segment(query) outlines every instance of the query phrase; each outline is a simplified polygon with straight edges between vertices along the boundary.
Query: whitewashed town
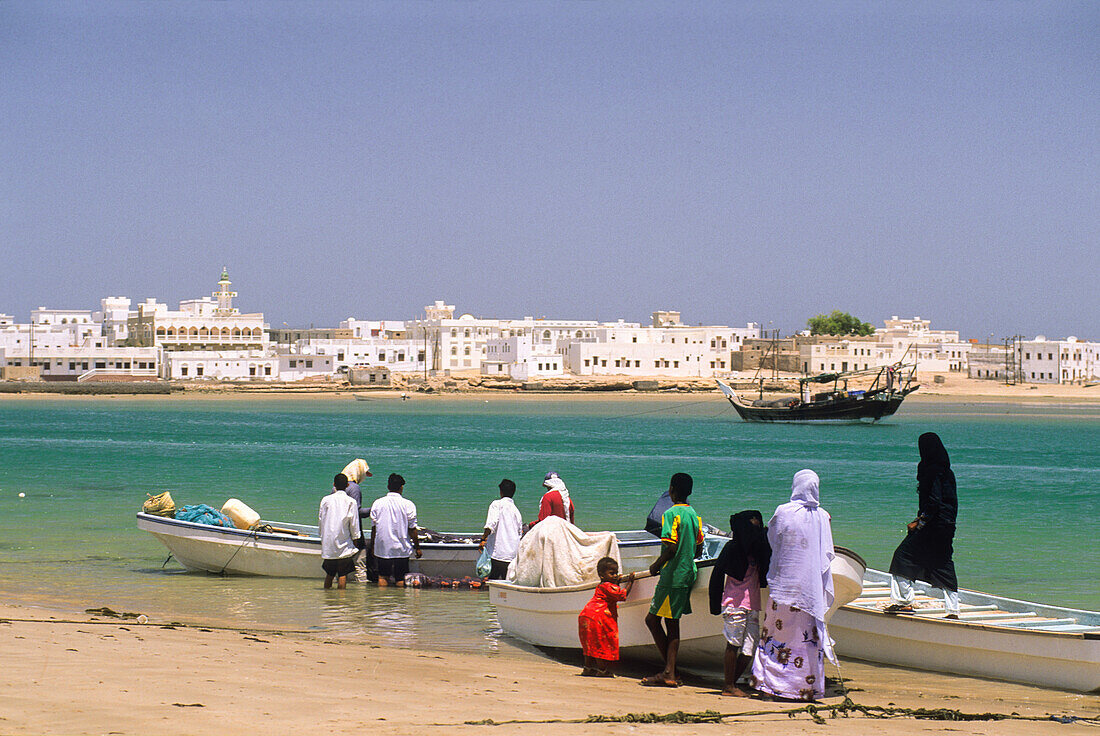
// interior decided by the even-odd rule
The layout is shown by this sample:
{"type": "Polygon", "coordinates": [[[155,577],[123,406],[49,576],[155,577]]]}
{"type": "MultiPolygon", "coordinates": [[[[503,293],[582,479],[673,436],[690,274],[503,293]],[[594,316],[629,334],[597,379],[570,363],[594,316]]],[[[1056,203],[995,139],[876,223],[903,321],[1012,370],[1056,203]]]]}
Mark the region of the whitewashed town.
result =
{"type": "Polygon", "coordinates": [[[1042,384],[1082,384],[1100,379],[1100,343],[1075,337],[1015,336],[1009,339],[963,339],[957,330],[934,329],[926,319],[891,317],[867,336],[812,335],[807,331],[787,338],[767,333],[754,321],[740,326],[686,324],[677,310],[654,311],[650,323],[542,318],[488,318],[456,313],[456,306],[435,300],[417,320],[347,319],[333,327],[271,328],[262,312],[240,312],[225,269],[211,295],[181,301],[176,310],[152,297],[136,304],[128,297],[104,297],[97,310],[37,308],[26,323],[0,312],[0,378],[7,381],[252,381],[269,382],[348,381],[362,385],[388,386],[395,376],[478,376],[524,382],[563,377],[686,378],[736,377],[766,368],[778,374],[809,374],[877,368],[905,361],[916,364],[919,374],[961,374],[973,379],[1042,384]]]}

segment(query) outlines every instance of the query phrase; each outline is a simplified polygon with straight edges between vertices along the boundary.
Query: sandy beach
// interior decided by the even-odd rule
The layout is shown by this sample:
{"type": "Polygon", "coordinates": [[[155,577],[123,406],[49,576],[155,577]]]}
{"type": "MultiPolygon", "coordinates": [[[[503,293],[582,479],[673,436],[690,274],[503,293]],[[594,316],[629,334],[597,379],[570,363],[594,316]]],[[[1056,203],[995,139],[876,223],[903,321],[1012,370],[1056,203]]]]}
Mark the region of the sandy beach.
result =
{"type": "MultiPolygon", "coordinates": [[[[494,382],[472,377],[455,379],[432,379],[433,391],[421,392],[412,385],[398,385],[390,389],[356,387],[331,381],[279,384],[194,381],[174,384],[171,394],[121,395],[88,395],[34,392],[29,386],[25,393],[0,393],[0,401],[19,401],[55,398],[70,400],[102,399],[156,401],[214,401],[229,398],[255,400],[271,398],[311,401],[356,401],[356,395],[369,400],[390,400],[429,401],[441,397],[482,401],[503,400],[547,400],[592,401],[623,400],[674,403],[705,401],[709,397],[721,404],[724,400],[712,379],[673,379],[657,376],[647,380],[657,381],[661,387],[659,391],[613,390],[595,390],[591,387],[615,384],[624,385],[635,379],[630,377],[583,378],[571,377],[557,379],[538,391],[521,390],[517,387],[493,388],[494,382]]],[[[1083,405],[1100,405],[1100,384],[1006,384],[995,381],[971,379],[960,374],[920,374],[920,389],[907,398],[907,403],[1005,403],[1009,404],[1052,403],[1083,405]]],[[[796,375],[781,376],[794,391],[796,375]]],[[[734,382],[738,385],[752,377],[747,375],[734,382]]]]}
{"type": "MultiPolygon", "coordinates": [[[[797,705],[718,696],[718,680],[687,677],[681,689],[649,689],[637,685],[643,670],[629,668],[615,680],[582,679],[576,666],[518,646],[493,656],[451,652],[389,648],[381,641],[341,640],[331,634],[225,629],[152,620],[144,623],[82,613],[0,605],[0,655],[8,673],[0,682],[0,734],[215,734],[253,732],[318,734],[366,728],[376,734],[449,733],[716,733],[726,730],[714,723],[644,724],[626,722],[584,723],[592,715],[627,717],[631,714],[716,711],[743,734],[820,733],[823,727],[836,734],[949,732],[980,734],[1070,734],[1095,732],[1095,723],[1061,723],[1049,717],[1095,718],[1100,715],[1100,697],[973,679],[910,671],[856,662],[842,663],[852,702],[865,706],[936,709],[1021,716],[1027,720],[936,721],[902,717],[874,721],[858,713],[835,719],[823,711],[827,726],[817,724],[797,705]]],[[[845,702],[837,682],[832,682],[822,708],[845,702]]]]}

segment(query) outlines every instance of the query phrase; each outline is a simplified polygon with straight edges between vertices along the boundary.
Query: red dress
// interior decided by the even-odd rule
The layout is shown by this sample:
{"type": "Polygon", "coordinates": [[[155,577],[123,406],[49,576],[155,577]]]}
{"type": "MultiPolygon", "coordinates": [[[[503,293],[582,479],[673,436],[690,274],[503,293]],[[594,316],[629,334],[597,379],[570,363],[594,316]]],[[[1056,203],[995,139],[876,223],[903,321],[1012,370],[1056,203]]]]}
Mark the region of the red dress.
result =
{"type": "Polygon", "coordinates": [[[612,582],[602,582],[596,589],[592,598],[579,615],[579,636],[583,652],[587,656],[603,660],[614,661],[619,660],[619,633],[617,621],[617,602],[625,600],[628,593],[612,582]]]}
{"type": "Polygon", "coordinates": [[[571,523],[574,523],[575,513],[575,508],[571,499],[568,510],[565,508],[562,497],[559,491],[552,490],[546,492],[541,499],[539,512],[538,521],[542,521],[549,516],[554,515],[558,516],[571,523]]]}

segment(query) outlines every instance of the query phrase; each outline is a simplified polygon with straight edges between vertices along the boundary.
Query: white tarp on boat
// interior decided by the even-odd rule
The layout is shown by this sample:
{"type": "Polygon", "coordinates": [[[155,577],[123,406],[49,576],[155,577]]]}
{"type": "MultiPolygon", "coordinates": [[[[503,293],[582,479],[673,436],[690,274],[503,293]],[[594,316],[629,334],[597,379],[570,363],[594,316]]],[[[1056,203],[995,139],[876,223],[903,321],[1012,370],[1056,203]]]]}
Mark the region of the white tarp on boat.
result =
{"type": "Polygon", "coordinates": [[[611,532],[600,532],[588,533],[559,517],[551,515],[534,526],[522,538],[516,559],[509,571],[509,582],[523,586],[548,587],[560,587],[598,581],[596,566],[600,558],[611,557],[621,564],[617,537],[611,532]]]}

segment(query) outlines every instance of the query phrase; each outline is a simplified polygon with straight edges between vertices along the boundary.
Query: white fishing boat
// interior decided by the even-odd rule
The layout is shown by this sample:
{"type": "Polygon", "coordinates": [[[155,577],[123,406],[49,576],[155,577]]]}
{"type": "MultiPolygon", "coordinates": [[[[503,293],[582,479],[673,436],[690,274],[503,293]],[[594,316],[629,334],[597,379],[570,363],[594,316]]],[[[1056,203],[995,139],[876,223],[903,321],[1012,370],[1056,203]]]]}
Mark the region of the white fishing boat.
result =
{"type": "MultiPolygon", "coordinates": [[[[321,567],[321,545],[317,526],[260,520],[256,531],[215,526],[138,513],[137,526],[157,538],[180,564],[193,570],[225,574],[304,578],[325,577],[321,567]],[[272,531],[258,531],[269,526],[272,531]]],[[[410,559],[410,570],[428,575],[459,578],[473,575],[479,554],[478,545],[481,533],[425,533],[421,540],[422,559],[410,559]]],[[[645,570],[659,553],[661,540],[643,530],[616,531],[624,572],[645,570]]]]}
{"type": "MultiPolygon", "coordinates": [[[[490,600],[496,608],[499,622],[505,633],[536,646],[575,650],[580,649],[577,618],[599,583],[553,588],[519,586],[501,581],[489,581],[490,600]]],[[[681,639],[678,660],[684,668],[721,671],[725,645],[722,617],[709,614],[709,582],[719,547],[706,550],[706,559],[698,560],[698,577],[691,594],[692,614],[680,619],[681,639]]],[[[656,653],[650,633],[644,622],[658,579],[646,571],[638,576],[627,600],[618,604],[620,650],[622,657],[652,659],[656,653]]],[[[842,605],[857,598],[860,594],[865,563],[856,553],[838,546],[832,566],[836,602],[829,615],[842,605]]]]}
{"type": "Polygon", "coordinates": [[[930,587],[918,582],[914,614],[888,615],[880,610],[889,600],[889,573],[867,570],[862,595],[835,613],[829,628],[839,654],[858,659],[925,670],[976,676],[1090,693],[1100,689],[1100,612],[1061,608],[960,589],[960,619],[947,620],[942,598],[929,595],[930,587]]]}

